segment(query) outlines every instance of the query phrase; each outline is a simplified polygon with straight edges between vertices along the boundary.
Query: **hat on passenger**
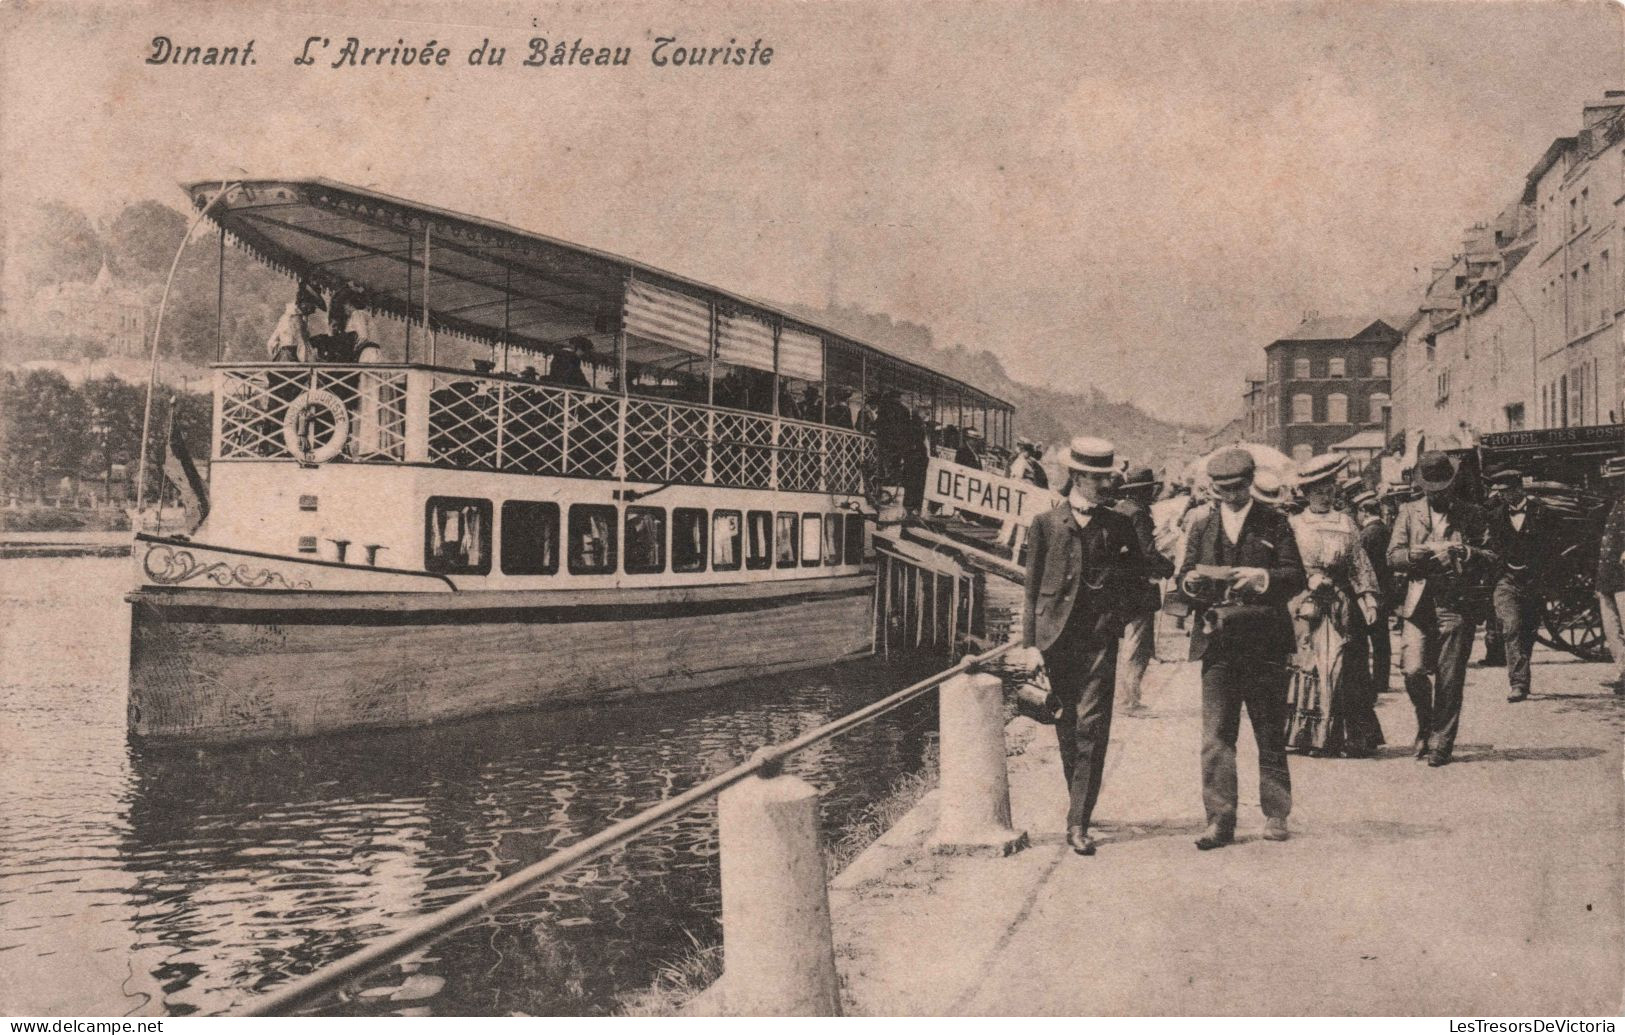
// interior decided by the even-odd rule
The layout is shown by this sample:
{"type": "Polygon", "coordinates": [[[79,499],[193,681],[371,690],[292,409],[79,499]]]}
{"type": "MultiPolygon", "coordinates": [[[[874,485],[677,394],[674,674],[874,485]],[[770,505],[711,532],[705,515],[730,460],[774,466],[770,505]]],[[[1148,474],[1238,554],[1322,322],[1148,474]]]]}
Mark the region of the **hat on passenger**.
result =
{"type": "Polygon", "coordinates": [[[587,336],[576,336],[568,339],[568,344],[578,352],[584,351],[588,353],[592,352],[594,347],[592,342],[587,336]]]}
{"type": "Polygon", "coordinates": [[[1256,501],[1274,506],[1283,506],[1292,499],[1291,491],[1277,472],[1270,468],[1256,469],[1250,491],[1251,496],[1256,501]]]}
{"type": "Polygon", "coordinates": [[[1131,468],[1125,475],[1120,489],[1133,489],[1154,487],[1156,484],[1155,473],[1148,467],[1131,468]]]}
{"type": "Polygon", "coordinates": [[[318,310],[325,309],[326,305],[322,295],[318,289],[308,281],[300,281],[298,285],[295,300],[297,305],[303,306],[307,305],[318,310]]]}
{"type": "Polygon", "coordinates": [[[1323,454],[1306,459],[1300,466],[1297,473],[1297,483],[1299,487],[1306,487],[1326,481],[1334,477],[1347,465],[1348,457],[1331,454],[1323,454]]]}
{"type": "Polygon", "coordinates": [[[1116,472],[1115,447],[1110,441],[1101,438],[1086,436],[1072,438],[1068,451],[1061,459],[1063,466],[1075,471],[1088,473],[1111,474],[1116,472]]]}
{"type": "Polygon", "coordinates": [[[1358,493],[1350,499],[1350,505],[1356,508],[1377,505],[1379,499],[1376,493],[1368,489],[1358,493]]]}
{"type": "Polygon", "coordinates": [[[1208,476],[1216,487],[1229,488],[1244,484],[1252,480],[1255,474],[1255,462],[1251,454],[1245,450],[1237,448],[1223,450],[1209,460],[1207,466],[1208,476]]]}
{"type": "Polygon", "coordinates": [[[1448,454],[1438,451],[1428,451],[1421,455],[1416,466],[1416,477],[1425,491],[1438,492],[1447,489],[1453,484],[1457,469],[1457,463],[1448,454]]]}
{"type": "Polygon", "coordinates": [[[1504,468],[1486,475],[1485,480],[1486,484],[1494,486],[1511,485],[1517,485],[1521,487],[1523,480],[1522,472],[1513,468],[1504,468]]]}

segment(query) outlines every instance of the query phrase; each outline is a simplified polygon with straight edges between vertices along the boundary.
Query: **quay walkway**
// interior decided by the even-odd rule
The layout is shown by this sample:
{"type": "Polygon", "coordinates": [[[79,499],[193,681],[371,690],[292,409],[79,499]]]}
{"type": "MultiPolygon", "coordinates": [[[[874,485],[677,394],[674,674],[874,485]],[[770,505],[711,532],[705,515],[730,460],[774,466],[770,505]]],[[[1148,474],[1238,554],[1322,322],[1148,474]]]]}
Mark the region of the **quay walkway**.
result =
{"type": "Polygon", "coordinates": [[[1154,664],[1145,687],[1148,716],[1116,716],[1097,824],[1101,845],[1095,857],[1076,857],[1064,843],[1065,794],[1052,731],[1019,718],[1007,730],[1014,828],[1027,831],[1033,846],[1005,859],[936,854],[926,844],[935,823],[935,796],[927,798],[831,885],[831,910],[845,1012],[854,1015],[1613,1015],[1621,1012],[1625,964],[1622,756],[1625,706],[1601,685],[1609,668],[1540,650],[1529,702],[1508,704],[1503,670],[1475,666],[1469,672],[1462,732],[1453,764],[1434,770],[1410,758],[1413,716],[1403,692],[1382,695],[1378,711],[1389,745],[1371,760],[1291,758],[1295,803],[1288,843],[1262,841],[1250,730],[1243,722],[1239,766],[1242,805],[1237,844],[1209,853],[1193,848],[1202,820],[1198,773],[1199,673],[1192,663],[1154,664]]]}

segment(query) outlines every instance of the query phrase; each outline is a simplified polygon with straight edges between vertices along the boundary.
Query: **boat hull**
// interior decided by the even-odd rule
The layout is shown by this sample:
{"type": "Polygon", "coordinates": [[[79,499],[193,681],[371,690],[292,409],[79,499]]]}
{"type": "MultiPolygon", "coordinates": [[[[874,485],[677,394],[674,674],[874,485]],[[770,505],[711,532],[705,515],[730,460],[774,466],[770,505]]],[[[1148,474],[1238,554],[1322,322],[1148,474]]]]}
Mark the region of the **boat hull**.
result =
{"type": "Polygon", "coordinates": [[[148,742],[226,743],[422,725],[551,704],[619,699],[712,686],[740,679],[832,663],[872,651],[872,575],[865,574],[765,584],[601,592],[518,591],[456,594],[280,592],[198,589],[145,589],[132,595],[129,727],[135,737],[148,742]]]}

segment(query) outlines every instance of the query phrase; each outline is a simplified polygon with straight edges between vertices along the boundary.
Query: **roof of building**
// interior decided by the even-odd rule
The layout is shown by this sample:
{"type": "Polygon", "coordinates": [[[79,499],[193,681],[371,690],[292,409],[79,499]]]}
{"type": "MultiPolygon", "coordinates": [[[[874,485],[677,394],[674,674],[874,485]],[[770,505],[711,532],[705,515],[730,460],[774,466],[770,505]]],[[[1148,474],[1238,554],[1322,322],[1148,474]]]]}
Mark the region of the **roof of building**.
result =
{"type": "Polygon", "coordinates": [[[1355,339],[1374,332],[1392,335],[1397,333],[1394,326],[1384,318],[1335,316],[1331,317],[1320,317],[1305,318],[1293,329],[1277,338],[1276,342],[1303,341],[1338,341],[1355,339]]]}

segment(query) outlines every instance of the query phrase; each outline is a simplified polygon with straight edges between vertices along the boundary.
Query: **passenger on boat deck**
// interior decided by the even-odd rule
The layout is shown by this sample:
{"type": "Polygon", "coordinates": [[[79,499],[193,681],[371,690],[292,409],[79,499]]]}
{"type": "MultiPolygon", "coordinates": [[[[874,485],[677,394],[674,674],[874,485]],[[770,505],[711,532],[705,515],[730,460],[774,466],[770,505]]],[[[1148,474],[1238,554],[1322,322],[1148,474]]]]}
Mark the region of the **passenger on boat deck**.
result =
{"type": "Polygon", "coordinates": [[[289,303],[267,343],[268,358],[272,362],[309,362],[311,353],[311,339],[309,321],[311,314],[324,308],[322,296],[309,282],[300,281],[294,302],[289,303]]]}
{"type": "Polygon", "coordinates": [[[824,413],[824,395],[816,385],[808,385],[803,391],[800,403],[803,419],[810,420],[821,420],[824,413]]]}
{"type": "Polygon", "coordinates": [[[569,350],[562,350],[554,354],[550,370],[544,381],[549,384],[567,387],[588,388],[590,384],[582,368],[583,364],[591,361],[593,347],[591,340],[583,336],[576,336],[568,340],[569,350]]]}
{"type": "Polygon", "coordinates": [[[532,383],[540,383],[541,378],[536,368],[531,365],[526,365],[520,372],[518,376],[520,380],[532,383]]]}
{"type": "Polygon", "coordinates": [[[816,411],[810,414],[804,413],[798,405],[790,392],[788,386],[781,384],[779,392],[779,416],[794,419],[817,419],[816,411]]]}
{"type": "Polygon", "coordinates": [[[322,357],[325,361],[373,363],[381,360],[381,349],[371,334],[371,316],[363,289],[353,283],[345,285],[334,292],[328,308],[330,330],[327,347],[334,358],[322,357]]]}

